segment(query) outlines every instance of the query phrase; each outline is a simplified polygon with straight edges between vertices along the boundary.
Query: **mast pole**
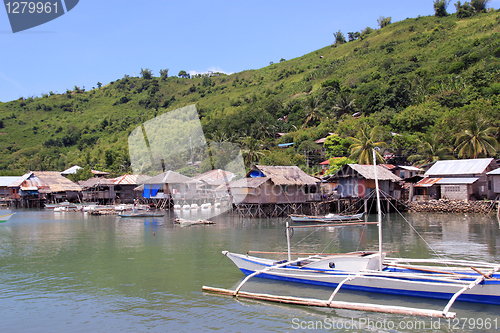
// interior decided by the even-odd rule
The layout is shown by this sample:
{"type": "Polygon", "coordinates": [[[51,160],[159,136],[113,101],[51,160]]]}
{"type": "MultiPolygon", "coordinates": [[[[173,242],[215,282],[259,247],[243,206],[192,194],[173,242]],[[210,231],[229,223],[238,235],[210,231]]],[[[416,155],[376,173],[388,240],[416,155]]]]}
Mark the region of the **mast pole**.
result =
{"type": "Polygon", "coordinates": [[[379,246],[379,257],[380,255],[379,264],[379,270],[382,271],[382,217],[380,199],[379,185],[378,180],[377,174],[376,157],[376,153],[374,148],[373,150],[373,161],[375,180],[376,189],[377,205],[378,220],[379,246]]]}
{"type": "Polygon", "coordinates": [[[291,262],[291,253],[290,236],[290,232],[289,223],[287,220],[286,224],[286,228],[287,246],[288,262],[291,262]]]}

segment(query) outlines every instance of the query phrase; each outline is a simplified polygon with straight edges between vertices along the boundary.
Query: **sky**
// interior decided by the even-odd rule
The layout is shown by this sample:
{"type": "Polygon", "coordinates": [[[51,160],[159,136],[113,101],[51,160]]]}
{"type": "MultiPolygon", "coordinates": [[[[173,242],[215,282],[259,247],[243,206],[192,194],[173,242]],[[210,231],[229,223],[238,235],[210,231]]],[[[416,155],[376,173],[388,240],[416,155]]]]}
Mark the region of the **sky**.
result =
{"type": "MultiPolygon", "coordinates": [[[[377,20],[380,16],[392,17],[392,22],[434,14],[433,0],[353,0],[347,1],[331,0],[95,0],[81,0],[71,11],[45,24],[20,32],[12,33],[6,9],[0,8],[0,102],[7,102],[21,97],[40,96],[48,92],[61,93],[76,86],[90,90],[100,82],[104,85],[128,75],[139,76],[142,68],[151,69],[154,76],[159,76],[159,69],[169,69],[169,76],[177,75],[182,69],[192,74],[213,71],[232,73],[264,67],[283,58],[289,60],[328,46],[334,42],[334,32],[341,30],[347,38],[347,32],[360,31],[367,27],[377,28],[377,20]]],[[[489,7],[500,8],[500,0],[491,0],[489,7]]],[[[454,12],[453,0],[448,7],[448,12],[454,12]]]]}

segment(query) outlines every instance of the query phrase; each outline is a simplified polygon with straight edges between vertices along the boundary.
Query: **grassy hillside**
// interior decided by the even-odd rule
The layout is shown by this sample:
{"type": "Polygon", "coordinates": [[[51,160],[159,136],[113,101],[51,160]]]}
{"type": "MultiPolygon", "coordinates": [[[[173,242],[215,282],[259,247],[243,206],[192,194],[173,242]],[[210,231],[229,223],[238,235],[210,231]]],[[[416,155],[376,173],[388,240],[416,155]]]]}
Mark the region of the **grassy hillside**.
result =
{"type": "Polygon", "coordinates": [[[274,135],[279,132],[290,133],[277,142],[294,142],[296,147],[334,131],[342,137],[355,136],[363,124],[382,126],[383,139],[395,154],[395,162],[401,163],[417,152],[418,142],[426,134],[435,135],[441,147],[455,148],[455,134],[463,129],[462,120],[473,111],[478,111],[490,126],[500,126],[500,13],[494,11],[459,20],[455,14],[444,18],[422,17],[396,22],[378,30],[366,29],[358,39],[347,43],[330,45],[296,59],[284,60],[261,69],[210,77],[182,78],[173,76],[145,78],[126,77],[89,91],[76,88],[63,94],[51,94],[35,98],[31,97],[0,104],[0,173],[5,174],[20,174],[28,170],[61,170],[75,164],[109,171],[116,175],[129,171],[127,137],[134,128],[157,115],[191,104],[196,104],[206,133],[215,140],[225,139],[243,144],[246,151],[266,150],[265,154],[257,155],[261,163],[305,165],[304,144],[298,154],[277,149],[274,135]],[[351,117],[359,112],[361,117],[351,117]]]}

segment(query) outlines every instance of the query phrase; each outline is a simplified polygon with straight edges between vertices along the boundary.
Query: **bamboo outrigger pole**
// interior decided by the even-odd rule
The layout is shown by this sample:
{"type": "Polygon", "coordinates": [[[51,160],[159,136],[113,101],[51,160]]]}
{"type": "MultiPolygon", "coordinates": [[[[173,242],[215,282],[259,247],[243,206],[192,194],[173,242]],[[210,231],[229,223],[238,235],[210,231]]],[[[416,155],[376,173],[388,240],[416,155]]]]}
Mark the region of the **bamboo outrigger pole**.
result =
{"type": "Polygon", "coordinates": [[[257,293],[244,292],[240,291],[236,296],[234,291],[226,289],[203,286],[202,289],[205,292],[209,292],[229,296],[234,296],[244,298],[251,299],[289,304],[332,308],[374,312],[408,315],[429,317],[436,318],[448,318],[452,319],[456,317],[456,313],[452,312],[445,312],[437,310],[433,310],[413,308],[397,306],[378,305],[363,303],[355,303],[351,302],[322,300],[310,298],[304,298],[285,296],[281,296],[257,293]]]}

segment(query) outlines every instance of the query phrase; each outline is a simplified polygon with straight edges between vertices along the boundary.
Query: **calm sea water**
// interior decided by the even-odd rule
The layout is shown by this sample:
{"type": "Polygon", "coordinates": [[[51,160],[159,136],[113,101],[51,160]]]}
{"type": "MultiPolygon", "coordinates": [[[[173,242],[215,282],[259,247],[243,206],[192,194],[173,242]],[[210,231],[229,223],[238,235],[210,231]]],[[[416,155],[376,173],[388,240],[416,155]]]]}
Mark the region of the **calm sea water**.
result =
{"type": "MultiPolygon", "coordinates": [[[[287,332],[320,329],[328,331],[411,331],[491,331],[500,328],[500,307],[456,302],[452,309],[458,313],[459,321],[452,321],[344,310],[321,309],[244,300],[202,293],[202,285],[234,289],[245,276],[221,253],[222,249],[242,253],[252,250],[267,251],[282,251],[286,249],[284,220],[241,219],[228,215],[216,217],[216,225],[182,227],[173,224],[173,215],[151,219],[127,219],[114,216],[93,216],[82,213],[62,213],[45,210],[20,210],[6,223],[0,225],[0,332],[179,332],[202,331],[240,332],[287,332]]],[[[417,214],[405,214],[406,220],[391,214],[384,219],[384,250],[393,252],[391,256],[422,258],[439,257],[487,261],[500,263],[500,231],[497,219],[482,216],[417,214]]],[[[378,250],[378,236],[376,226],[323,229],[315,232],[308,229],[296,230],[292,241],[293,251],[331,253],[362,250],[378,250]]],[[[253,279],[244,290],[328,299],[333,290],[253,279]]],[[[338,300],[442,309],[447,302],[347,292],[337,294],[338,300]]],[[[375,221],[377,216],[368,216],[368,220],[375,221]]]]}

